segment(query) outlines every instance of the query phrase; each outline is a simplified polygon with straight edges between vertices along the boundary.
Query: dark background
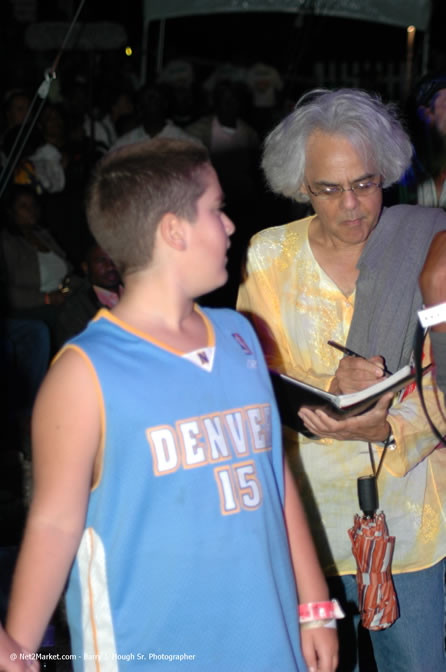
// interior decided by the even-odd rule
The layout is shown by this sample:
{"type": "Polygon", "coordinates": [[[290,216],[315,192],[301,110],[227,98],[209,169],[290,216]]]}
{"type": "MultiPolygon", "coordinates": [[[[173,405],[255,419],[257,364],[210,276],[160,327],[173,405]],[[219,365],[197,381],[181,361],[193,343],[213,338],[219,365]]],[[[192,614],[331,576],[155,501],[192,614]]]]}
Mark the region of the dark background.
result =
{"type": "MultiPolygon", "coordinates": [[[[275,66],[288,81],[299,81],[302,89],[313,86],[315,62],[348,63],[359,62],[362,68],[373,68],[376,62],[402,64],[406,58],[407,33],[404,28],[369,22],[331,17],[286,13],[263,13],[249,12],[169,19],[165,22],[164,63],[173,58],[188,58],[194,64],[198,77],[205,78],[218,64],[230,61],[244,66],[259,60],[275,66]]],[[[23,42],[28,22],[17,20],[18,6],[27,4],[21,0],[0,0],[0,76],[4,88],[38,80],[53,55],[31,52],[23,42]]],[[[86,0],[79,18],[79,22],[108,21],[118,22],[125,28],[129,44],[134,51],[131,57],[124,56],[124,49],[106,58],[118,67],[133,73],[135,80],[139,77],[141,64],[142,14],[142,3],[137,0],[122,2],[104,2],[100,0],[86,0]]],[[[419,78],[426,64],[430,70],[446,69],[446,57],[444,43],[444,27],[446,23],[446,1],[433,0],[433,5],[426,61],[424,32],[417,31],[414,46],[413,80],[419,78]]],[[[36,0],[34,7],[34,20],[39,22],[52,21],[70,21],[80,4],[75,0],[36,0]]],[[[156,76],[160,22],[152,22],[149,31],[149,51],[147,59],[147,71],[149,79],[156,76]]],[[[60,66],[62,70],[77,61],[84,68],[92,54],[65,52],[60,66]]],[[[374,80],[373,85],[379,89],[379,83],[374,80]]]]}

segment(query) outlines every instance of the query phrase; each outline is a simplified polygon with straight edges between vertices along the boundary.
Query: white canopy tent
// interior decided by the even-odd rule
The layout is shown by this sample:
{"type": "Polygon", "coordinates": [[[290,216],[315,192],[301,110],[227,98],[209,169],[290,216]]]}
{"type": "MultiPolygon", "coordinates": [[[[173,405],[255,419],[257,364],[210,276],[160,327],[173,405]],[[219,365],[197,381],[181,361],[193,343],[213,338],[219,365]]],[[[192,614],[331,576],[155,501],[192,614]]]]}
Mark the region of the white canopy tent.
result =
{"type": "Polygon", "coordinates": [[[148,29],[151,21],[160,20],[163,26],[165,19],[219,13],[254,12],[281,12],[325,15],[370,21],[404,27],[412,25],[419,30],[428,32],[431,9],[431,0],[143,0],[143,21],[141,82],[145,81],[146,76],[148,41],[148,29]]]}

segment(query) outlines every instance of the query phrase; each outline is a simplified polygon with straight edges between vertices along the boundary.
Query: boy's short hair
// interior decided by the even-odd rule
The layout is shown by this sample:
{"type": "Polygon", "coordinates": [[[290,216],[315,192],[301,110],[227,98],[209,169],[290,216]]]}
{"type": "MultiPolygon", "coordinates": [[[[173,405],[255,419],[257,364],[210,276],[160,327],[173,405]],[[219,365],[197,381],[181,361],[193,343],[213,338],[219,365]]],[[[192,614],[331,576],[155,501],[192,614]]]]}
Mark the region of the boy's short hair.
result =
{"type": "Polygon", "coordinates": [[[156,139],[122,147],[106,155],[96,167],[87,194],[87,214],[90,230],[99,244],[109,255],[122,275],[140,270],[148,266],[152,259],[156,229],[161,219],[169,212],[193,222],[197,216],[196,205],[206,188],[205,170],[210,164],[208,152],[203,146],[188,141],[156,139]]]}

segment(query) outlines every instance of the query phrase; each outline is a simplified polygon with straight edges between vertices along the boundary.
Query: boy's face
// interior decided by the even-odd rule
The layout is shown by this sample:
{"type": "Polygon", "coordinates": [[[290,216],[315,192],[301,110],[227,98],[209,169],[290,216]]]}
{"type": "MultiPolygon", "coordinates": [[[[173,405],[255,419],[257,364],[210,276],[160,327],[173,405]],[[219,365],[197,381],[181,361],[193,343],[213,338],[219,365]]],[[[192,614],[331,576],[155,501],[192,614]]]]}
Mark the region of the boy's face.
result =
{"type": "Polygon", "coordinates": [[[210,165],[206,170],[205,178],[207,186],[205,191],[196,204],[196,216],[194,221],[188,222],[188,248],[191,271],[195,272],[197,289],[195,296],[204,294],[224,285],[227,280],[227,251],[230,245],[229,238],[235,231],[235,226],[222,210],[223,204],[223,195],[216,172],[210,165]]]}

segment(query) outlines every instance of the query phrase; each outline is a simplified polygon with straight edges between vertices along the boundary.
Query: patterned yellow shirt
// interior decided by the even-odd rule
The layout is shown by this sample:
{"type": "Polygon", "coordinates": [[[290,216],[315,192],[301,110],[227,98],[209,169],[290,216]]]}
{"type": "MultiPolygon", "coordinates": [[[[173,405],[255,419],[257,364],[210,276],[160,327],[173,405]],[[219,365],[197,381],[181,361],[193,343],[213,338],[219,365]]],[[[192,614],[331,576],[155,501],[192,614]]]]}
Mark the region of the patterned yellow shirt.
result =
{"type": "MultiPolygon", "coordinates": [[[[342,354],[326,344],[329,339],[342,343],[346,342],[353,313],[355,296],[346,297],[315,261],[308,238],[310,218],[261,231],[252,239],[248,255],[247,276],[239,291],[237,308],[251,319],[263,345],[268,364],[271,368],[305,380],[324,389],[328,388],[342,354]]],[[[400,403],[395,403],[388,416],[397,447],[387,452],[378,483],[380,507],[385,512],[390,532],[396,538],[392,572],[413,571],[431,566],[446,556],[446,521],[443,507],[446,497],[446,448],[438,448],[420,407],[417,392],[413,391],[400,403]]],[[[356,568],[347,531],[352,525],[354,513],[359,512],[357,493],[357,477],[372,473],[367,442],[308,439],[284,427],[285,448],[299,487],[323,566],[327,574],[355,574],[356,568]]],[[[434,422],[444,431],[446,427],[442,410],[442,396],[432,385],[431,377],[426,375],[424,383],[425,397],[434,422]]],[[[375,457],[378,462],[382,448],[374,445],[375,457]]]]}

